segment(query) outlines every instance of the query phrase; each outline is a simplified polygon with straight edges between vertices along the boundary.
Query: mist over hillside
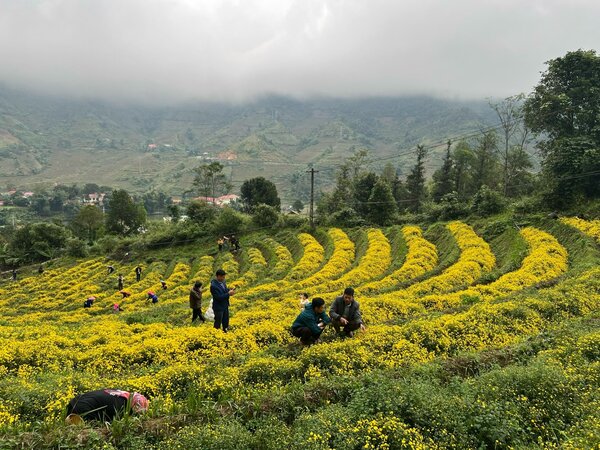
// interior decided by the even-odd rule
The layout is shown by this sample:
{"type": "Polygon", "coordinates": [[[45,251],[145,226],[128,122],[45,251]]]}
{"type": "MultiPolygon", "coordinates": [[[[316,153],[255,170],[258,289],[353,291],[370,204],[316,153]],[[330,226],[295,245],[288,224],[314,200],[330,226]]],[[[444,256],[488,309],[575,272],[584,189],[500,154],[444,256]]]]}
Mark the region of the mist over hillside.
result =
{"type": "MultiPolygon", "coordinates": [[[[226,172],[236,191],[243,180],[258,175],[274,180],[285,201],[304,200],[308,192],[308,178],[304,172],[310,163],[320,171],[317,179],[318,189],[327,189],[339,164],[356,150],[366,148],[374,159],[404,153],[400,157],[373,163],[375,169],[390,161],[404,174],[414,158],[405,151],[417,144],[436,142],[474,131],[498,121],[486,101],[474,102],[451,101],[426,97],[374,98],[347,100],[324,98],[302,101],[273,96],[243,104],[194,103],[167,107],[133,106],[35,95],[0,88],[0,187],[31,189],[47,187],[55,183],[80,183],[91,182],[125,188],[135,192],[158,189],[178,196],[192,187],[192,169],[209,158],[219,158],[226,166],[226,172]]],[[[431,152],[427,165],[429,173],[441,164],[440,154],[445,150],[441,147],[431,152]]]]}

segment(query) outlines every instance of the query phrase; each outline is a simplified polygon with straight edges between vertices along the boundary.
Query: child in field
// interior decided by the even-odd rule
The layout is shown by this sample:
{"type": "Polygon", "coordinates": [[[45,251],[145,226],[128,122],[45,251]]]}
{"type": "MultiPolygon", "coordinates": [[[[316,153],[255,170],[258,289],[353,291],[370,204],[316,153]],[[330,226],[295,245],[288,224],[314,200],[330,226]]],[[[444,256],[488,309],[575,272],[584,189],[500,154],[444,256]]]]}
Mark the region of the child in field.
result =
{"type": "Polygon", "coordinates": [[[300,293],[298,297],[300,305],[300,309],[303,310],[304,310],[305,306],[310,302],[308,293],[300,293]]]}

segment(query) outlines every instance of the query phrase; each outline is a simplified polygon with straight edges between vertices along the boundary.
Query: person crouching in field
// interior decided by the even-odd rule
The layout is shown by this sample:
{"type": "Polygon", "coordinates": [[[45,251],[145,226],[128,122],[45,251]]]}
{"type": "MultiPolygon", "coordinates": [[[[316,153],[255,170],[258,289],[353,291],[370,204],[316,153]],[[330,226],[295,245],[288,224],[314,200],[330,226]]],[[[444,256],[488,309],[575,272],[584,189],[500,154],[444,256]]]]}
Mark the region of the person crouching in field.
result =
{"type": "Polygon", "coordinates": [[[323,298],[315,297],[312,302],[307,304],[302,312],[298,316],[292,325],[292,334],[297,337],[299,337],[302,344],[305,345],[309,345],[318,341],[326,325],[331,322],[329,317],[324,313],[325,305],[323,298]]]}
{"type": "Polygon", "coordinates": [[[202,307],[201,303],[202,299],[202,282],[196,281],[193,287],[190,291],[189,300],[190,307],[192,310],[192,324],[198,318],[203,322],[207,321],[206,320],[202,313],[202,307]]]}
{"type": "Polygon", "coordinates": [[[114,389],[102,389],[81,394],[72,399],[67,406],[67,415],[66,420],[67,424],[78,424],[83,422],[83,420],[112,421],[114,418],[129,412],[140,413],[147,411],[149,402],[144,396],[136,392],[132,393],[114,389]]]}
{"type": "Polygon", "coordinates": [[[331,318],[333,326],[338,334],[342,334],[341,327],[343,327],[343,334],[352,338],[355,330],[359,329],[364,330],[366,329],[363,323],[359,305],[357,301],[354,298],[354,289],[349,287],[344,290],[343,296],[337,296],[331,306],[329,314],[331,318]]]}
{"type": "Polygon", "coordinates": [[[94,296],[90,296],[84,301],[83,306],[85,308],[90,308],[92,307],[94,302],[96,298],[94,296]]]}

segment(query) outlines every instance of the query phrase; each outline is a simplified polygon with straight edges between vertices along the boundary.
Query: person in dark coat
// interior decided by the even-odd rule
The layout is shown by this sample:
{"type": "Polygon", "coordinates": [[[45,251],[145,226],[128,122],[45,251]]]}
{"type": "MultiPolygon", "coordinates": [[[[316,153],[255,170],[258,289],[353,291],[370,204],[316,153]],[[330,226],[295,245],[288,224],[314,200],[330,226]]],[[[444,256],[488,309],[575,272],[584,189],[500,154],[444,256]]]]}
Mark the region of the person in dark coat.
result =
{"type": "Polygon", "coordinates": [[[16,281],[17,279],[17,270],[15,269],[13,269],[11,274],[12,276],[12,281],[16,281]]]}
{"type": "Polygon", "coordinates": [[[107,267],[108,273],[108,275],[112,274],[115,270],[113,266],[112,265],[108,265],[107,267]]]}
{"type": "Polygon", "coordinates": [[[67,406],[67,415],[66,420],[68,424],[82,423],[82,419],[88,420],[107,421],[112,421],[114,418],[127,412],[140,413],[147,411],[149,402],[144,396],[136,392],[132,393],[114,389],[103,389],[84,393],[77,396],[72,399],[67,406]]]}
{"type": "Polygon", "coordinates": [[[83,307],[86,308],[91,308],[95,300],[95,297],[93,296],[89,296],[84,302],[83,307]]]}
{"type": "Polygon", "coordinates": [[[330,323],[330,319],[324,311],[325,307],[325,303],[323,299],[319,297],[314,297],[311,303],[307,304],[302,312],[297,317],[292,325],[292,334],[295,336],[300,338],[300,340],[303,345],[309,345],[318,341],[326,325],[330,323]]]}
{"type": "Polygon", "coordinates": [[[139,282],[141,278],[142,268],[139,266],[138,265],[135,269],[136,278],[136,282],[139,282]]]}
{"type": "Polygon", "coordinates": [[[214,326],[217,330],[222,326],[223,331],[227,333],[229,326],[229,297],[235,294],[235,289],[229,289],[226,284],[225,280],[226,272],[222,269],[216,270],[215,279],[211,280],[210,290],[213,300],[214,322],[214,326]]]}
{"type": "Polygon", "coordinates": [[[349,287],[344,290],[343,296],[337,296],[332,304],[329,312],[332,322],[332,324],[338,334],[342,334],[340,328],[343,327],[343,333],[347,336],[352,337],[355,331],[359,329],[363,330],[366,329],[363,323],[359,305],[357,301],[354,298],[354,289],[349,287]]]}
{"type": "Polygon", "coordinates": [[[120,273],[118,276],[118,289],[119,291],[123,290],[124,286],[124,280],[122,275],[120,273]]]}
{"type": "Polygon", "coordinates": [[[206,320],[202,313],[202,307],[201,303],[202,299],[202,282],[196,281],[193,287],[190,291],[189,300],[190,307],[192,310],[192,323],[198,318],[203,322],[207,321],[206,320]]]}

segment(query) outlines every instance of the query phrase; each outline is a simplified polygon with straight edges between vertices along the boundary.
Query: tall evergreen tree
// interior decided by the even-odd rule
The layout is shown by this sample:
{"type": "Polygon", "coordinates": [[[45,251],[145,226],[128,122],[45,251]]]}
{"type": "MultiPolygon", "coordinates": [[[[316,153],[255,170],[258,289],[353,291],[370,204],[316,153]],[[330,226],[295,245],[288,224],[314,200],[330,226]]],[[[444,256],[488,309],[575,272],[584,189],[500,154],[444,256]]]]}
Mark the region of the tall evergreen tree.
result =
{"type": "Polygon", "coordinates": [[[367,172],[355,177],[352,188],[352,192],[354,208],[358,213],[358,214],[364,218],[368,216],[370,209],[369,201],[371,196],[372,191],[379,178],[374,172],[367,172]]]}
{"type": "Polygon", "coordinates": [[[406,185],[410,202],[409,203],[409,209],[413,212],[420,212],[422,204],[425,198],[425,173],[424,162],[427,152],[423,145],[418,145],[415,155],[417,159],[415,165],[408,176],[407,175],[406,185]]]}
{"type": "Polygon", "coordinates": [[[388,225],[392,222],[393,218],[397,212],[397,206],[390,186],[387,182],[380,178],[373,187],[369,198],[367,218],[375,224],[382,226],[388,225]]]}
{"type": "Polygon", "coordinates": [[[442,167],[433,173],[434,186],[432,195],[435,202],[439,202],[444,195],[453,191],[452,174],[453,162],[451,152],[451,141],[447,141],[447,146],[446,153],[442,167]]]}

